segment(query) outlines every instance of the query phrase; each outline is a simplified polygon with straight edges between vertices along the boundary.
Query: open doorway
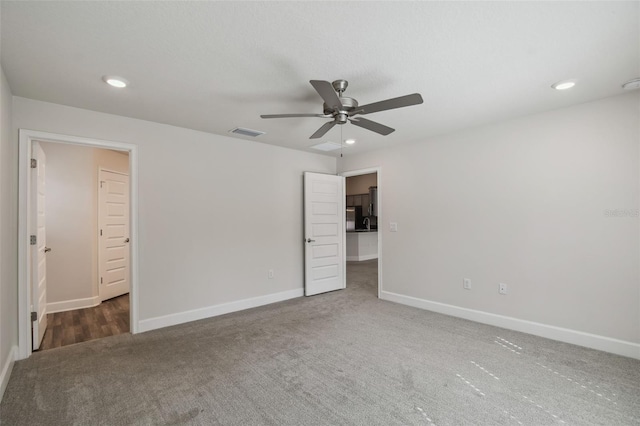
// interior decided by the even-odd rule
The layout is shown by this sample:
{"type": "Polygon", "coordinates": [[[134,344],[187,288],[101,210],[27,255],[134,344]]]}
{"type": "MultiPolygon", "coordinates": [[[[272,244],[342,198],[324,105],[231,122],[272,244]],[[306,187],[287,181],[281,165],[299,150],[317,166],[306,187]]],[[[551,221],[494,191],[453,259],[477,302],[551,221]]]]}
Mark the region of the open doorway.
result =
{"type": "Polygon", "coordinates": [[[137,333],[137,150],[136,145],[20,129],[19,198],[19,252],[18,301],[19,311],[18,330],[19,336],[18,359],[28,358],[33,350],[60,346],[126,332],[137,333]],[[120,284],[120,293],[105,290],[104,282],[120,284]],[[113,244],[100,244],[106,240],[113,244]]]}
{"type": "Polygon", "coordinates": [[[45,350],[129,332],[129,263],[129,196],[128,191],[129,153],[92,147],[37,141],[44,157],[39,162],[46,161],[43,190],[39,191],[46,200],[44,205],[46,253],[45,273],[46,305],[41,311],[47,315],[40,343],[34,340],[34,349],[45,350]]]}
{"type": "Polygon", "coordinates": [[[345,178],[346,208],[346,276],[347,288],[355,287],[375,297],[379,297],[379,278],[380,236],[378,232],[378,226],[380,213],[379,194],[379,174],[377,169],[364,170],[344,173],[345,178]]]}

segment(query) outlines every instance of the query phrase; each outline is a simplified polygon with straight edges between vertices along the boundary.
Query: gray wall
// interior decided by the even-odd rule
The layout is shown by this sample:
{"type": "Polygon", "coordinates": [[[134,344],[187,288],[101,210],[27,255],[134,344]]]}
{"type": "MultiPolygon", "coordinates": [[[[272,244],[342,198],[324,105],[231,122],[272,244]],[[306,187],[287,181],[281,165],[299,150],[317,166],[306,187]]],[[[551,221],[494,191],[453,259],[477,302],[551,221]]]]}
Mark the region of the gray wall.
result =
{"type": "Polygon", "coordinates": [[[504,316],[640,344],[639,226],[637,214],[639,191],[640,94],[636,92],[573,107],[535,115],[435,138],[416,144],[347,157],[339,162],[339,170],[344,171],[381,166],[382,212],[384,216],[379,228],[383,235],[383,291],[411,298],[504,316]],[[509,284],[509,295],[498,295],[500,282],[509,284]],[[462,278],[472,279],[472,291],[463,290],[462,278]],[[398,222],[398,233],[389,233],[389,222],[398,222]]]}
{"type": "Polygon", "coordinates": [[[143,321],[241,300],[301,289],[303,285],[302,180],[303,171],[335,173],[337,161],[333,157],[297,151],[140,120],[14,97],[14,130],[21,128],[137,144],[139,157],[139,319],[143,321]],[[268,279],[267,269],[275,270],[275,279],[268,279]]]}
{"type": "MultiPolygon", "coordinates": [[[[12,112],[12,96],[4,72],[0,68],[0,204],[0,372],[6,371],[12,358],[12,352],[17,343],[17,161],[17,135],[11,130],[12,112]]],[[[0,380],[0,398],[4,389],[1,386],[6,383],[4,375],[0,380]]]]}

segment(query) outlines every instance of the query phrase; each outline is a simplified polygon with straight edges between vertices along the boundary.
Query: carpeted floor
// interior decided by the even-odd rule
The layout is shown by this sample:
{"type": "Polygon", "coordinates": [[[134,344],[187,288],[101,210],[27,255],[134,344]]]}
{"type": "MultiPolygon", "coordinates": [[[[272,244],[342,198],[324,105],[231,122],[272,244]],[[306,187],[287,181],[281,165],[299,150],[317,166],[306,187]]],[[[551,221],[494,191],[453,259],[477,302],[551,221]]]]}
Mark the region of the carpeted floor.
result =
{"type": "Polygon", "coordinates": [[[375,261],[349,264],[348,285],[346,290],[281,303],[137,335],[126,334],[42,352],[16,364],[0,408],[1,425],[488,425],[542,425],[567,424],[640,425],[640,361],[630,359],[378,300],[375,295],[375,261]]]}

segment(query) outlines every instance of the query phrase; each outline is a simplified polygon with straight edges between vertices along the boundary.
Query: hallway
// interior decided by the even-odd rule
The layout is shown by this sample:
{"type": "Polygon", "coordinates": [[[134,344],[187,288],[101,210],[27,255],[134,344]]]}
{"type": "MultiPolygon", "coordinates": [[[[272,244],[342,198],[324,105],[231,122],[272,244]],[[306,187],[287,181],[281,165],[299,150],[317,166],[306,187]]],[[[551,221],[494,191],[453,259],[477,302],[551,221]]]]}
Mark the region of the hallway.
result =
{"type": "Polygon", "coordinates": [[[47,314],[47,328],[39,351],[60,347],[128,332],[130,328],[129,299],[129,293],[106,301],[95,307],[47,314]]]}

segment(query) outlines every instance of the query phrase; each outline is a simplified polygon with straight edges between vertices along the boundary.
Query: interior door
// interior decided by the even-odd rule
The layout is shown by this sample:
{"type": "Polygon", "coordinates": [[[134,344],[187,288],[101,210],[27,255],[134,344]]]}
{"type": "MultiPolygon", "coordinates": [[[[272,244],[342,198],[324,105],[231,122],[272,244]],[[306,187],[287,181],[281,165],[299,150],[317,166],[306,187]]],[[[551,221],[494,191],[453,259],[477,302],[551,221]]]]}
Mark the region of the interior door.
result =
{"type": "Polygon", "coordinates": [[[35,142],[32,145],[32,157],[35,162],[32,166],[32,175],[31,202],[33,210],[30,235],[35,236],[35,242],[31,246],[31,312],[36,314],[36,318],[32,322],[32,338],[33,350],[39,349],[47,326],[47,316],[46,305],[47,301],[46,288],[46,247],[45,212],[45,178],[46,156],[39,143],[35,142]]]}
{"type": "Polygon", "coordinates": [[[346,278],[345,274],[346,260],[344,249],[345,243],[345,178],[341,176],[304,172],[304,217],[305,239],[305,295],[309,296],[335,290],[346,288],[346,278]]]}
{"type": "Polygon", "coordinates": [[[99,289],[99,294],[102,301],[128,293],[130,284],[129,274],[130,262],[129,237],[129,175],[104,170],[100,170],[99,175],[99,271],[100,278],[99,289]]]}

